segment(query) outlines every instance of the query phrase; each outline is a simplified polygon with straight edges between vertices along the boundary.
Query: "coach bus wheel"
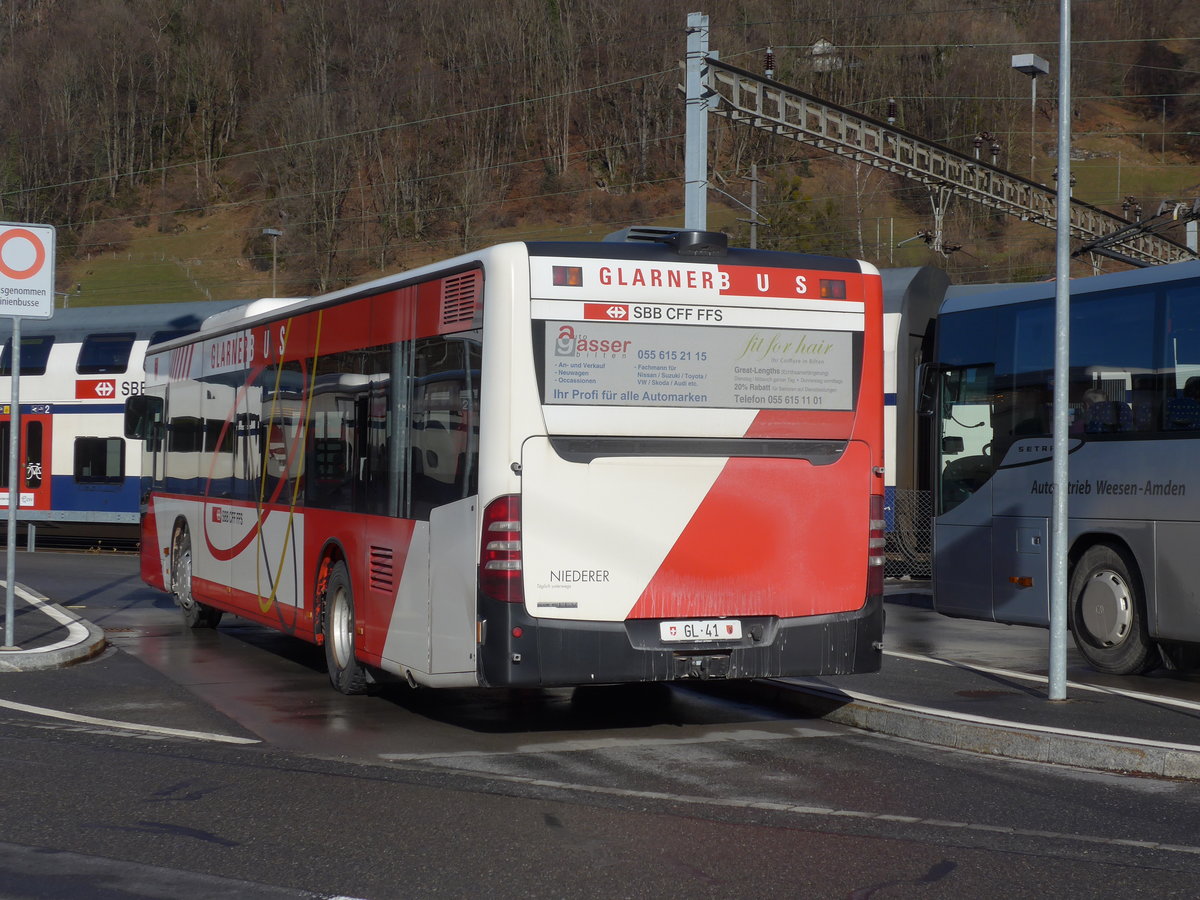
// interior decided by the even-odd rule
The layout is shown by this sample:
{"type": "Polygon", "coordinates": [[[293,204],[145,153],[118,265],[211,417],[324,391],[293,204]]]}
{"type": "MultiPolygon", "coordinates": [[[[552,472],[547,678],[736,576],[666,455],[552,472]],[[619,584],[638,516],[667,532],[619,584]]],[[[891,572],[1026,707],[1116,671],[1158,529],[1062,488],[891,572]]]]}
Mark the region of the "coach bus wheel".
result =
{"type": "Polygon", "coordinates": [[[1106,545],[1096,545],[1086,551],[1074,569],[1070,584],[1070,622],[1076,646],[1089,663],[1099,671],[1112,674],[1140,674],[1154,667],[1159,659],[1147,632],[1144,604],[1135,568],[1120,551],[1106,545]]]}
{"type": "Polygon", "coordinates": [[[338,562],[333,566],[327,583],[324,607],[324,646],[328,672],[332,685],[344,694],[360,694],[365,690],[367,681],[365,669],[355,657],[355,617],[353,597],[349,576],[344,563],[338,562]]]}
{"type": "Polygon", "coordinates": [[[175,603],[179,606],[186,624],[189,628],[216,628],[222,617],[222,611],[196,601],[192,592],[192,555],[190,535],[186,527],[181,527],[176,530],[172,544],[171,565],[171,592],[175,603]]]}

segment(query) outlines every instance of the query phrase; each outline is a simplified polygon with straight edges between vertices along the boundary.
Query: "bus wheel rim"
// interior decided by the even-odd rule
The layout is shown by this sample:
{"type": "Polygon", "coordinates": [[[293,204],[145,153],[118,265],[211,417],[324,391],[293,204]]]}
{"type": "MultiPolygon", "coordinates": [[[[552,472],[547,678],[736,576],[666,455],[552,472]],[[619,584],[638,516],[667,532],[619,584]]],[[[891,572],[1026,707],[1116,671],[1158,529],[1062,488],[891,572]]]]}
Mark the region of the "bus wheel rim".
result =
{"type": "Polygon", "coordinates": [[[177,559],[177,568],[175,580],[175,593],[178,604],[181,608],[188,609],[194,603],[191,589],[192,575],[191,553],[190,548],[182,539],[179,543],[179,551],[177,559]]]}
{"type": "Polygon", "coordinates": [[[338,665],[344,668],[351,658],[352,638],[352,629],[350,609],[344,591],[338,591],[332,605],[332,624],[330,637],[333,644],[334,657],[338,665]]]}
{"type": "Polygon", "coordinates": [[[1090,579],[1084,589],[1080,605],[1083,623],[1094,643],[1102,647],[1113,647],[1124,641],[1132,629],[1134,613],[1131,591],[1123,578],[1117,573],[1110,570],[1096,572],[1090,579]]]}

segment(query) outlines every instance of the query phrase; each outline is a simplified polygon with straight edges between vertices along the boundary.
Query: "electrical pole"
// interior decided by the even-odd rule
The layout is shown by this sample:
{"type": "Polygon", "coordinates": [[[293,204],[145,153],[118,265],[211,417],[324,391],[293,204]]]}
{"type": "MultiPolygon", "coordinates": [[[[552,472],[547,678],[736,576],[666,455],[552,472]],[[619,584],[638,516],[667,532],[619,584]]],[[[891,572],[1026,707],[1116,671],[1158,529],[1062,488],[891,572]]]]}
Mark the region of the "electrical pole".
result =
{"type": "Polygon", "coordinates": [[[685,84],[686,101],[685,124],[685,191],[684,228],[691,230],[707,230],[707,128],[708,108],[703,92],[704,87],[705,61],[708,54],[709,18],[701,13],[690,13],[687,22],[688,35],[685,84]]]}

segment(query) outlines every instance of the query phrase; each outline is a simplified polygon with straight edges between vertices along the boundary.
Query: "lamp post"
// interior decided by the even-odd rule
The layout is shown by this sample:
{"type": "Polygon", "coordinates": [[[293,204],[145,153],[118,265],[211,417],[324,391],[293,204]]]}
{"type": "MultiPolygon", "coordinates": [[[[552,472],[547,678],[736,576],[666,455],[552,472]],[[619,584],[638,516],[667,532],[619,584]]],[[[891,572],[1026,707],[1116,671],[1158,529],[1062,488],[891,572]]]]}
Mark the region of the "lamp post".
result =
{"type": "Polygon", "coordinates": [[[263,228],[262,234],[270,237],[272,245],[272,297],[276,296],[277,247],[277,240],[282,235],[282,231],[272,228],[263,228]]]}
{"type": "MultiPolygon", "coordinates": [[[[1035,54],[1018,54],[1012,56],[1011,68],[1031,76],[1031,115],[1030,138],[1030,180],[1034,179],[1035,138],[1036,124],[1036,86],[1038,74],[1048,74],[1049,70],[1047,61],[1035,54]]],[[[1059,115],[1066,114],[1061,110],[1059,115]]]]}

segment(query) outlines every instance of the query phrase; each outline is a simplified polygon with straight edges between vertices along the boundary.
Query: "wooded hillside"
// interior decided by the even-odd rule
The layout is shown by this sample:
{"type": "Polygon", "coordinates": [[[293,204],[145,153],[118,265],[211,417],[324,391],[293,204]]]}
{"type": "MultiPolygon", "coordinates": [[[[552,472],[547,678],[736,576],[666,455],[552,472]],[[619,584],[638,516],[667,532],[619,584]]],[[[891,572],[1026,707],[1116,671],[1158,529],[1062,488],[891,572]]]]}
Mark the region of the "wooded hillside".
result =
{"type": "MultiPolygon", "coordinates": [[[[85,297],[100,260],[123,260],[178,273],[150,279],[125,301],[169,300],[180,279],[208,296],[252,296],[270,291],[272,246],[262,229],[278,229],[278,294],[311,293],[509,237],[596,237],[634,222],[682,223],[683,103],[679,91],[687,12],[699,10],[711,17],[711,47],[732,64],[761,73],[765,47],[774,47],[777,80],[881,119],[893,97],[901,127],[970,154],[975,135],[988,131],[1003,148],[997,163],[1024,175],[1030,153],[1030,82],[1009,67],[1012,53],[1036,52],[1052,63],[1035,108],[1037,178],[1053,185],[1058,0],[921,0],[895,5],[857,0],[688,0],[506,0],[486,6],[448,0],[10,0],[0,13],[0,115],[6,139],[0,147],[0,217],[59,226],[60,289],[85,297]]],[[[1124,194],[1144,204],[1196,197],[1200,123],[1200,45],[1190,0],[1074,0],[1074,125],[1080,153],[1078,197],[1118,211],[1124,194]]],[[[936,260],[920,242],[894,247],[929,225],[925,188],[712,120],[714,186],[748,203],[750,164],[760,172],[761,245],[865,256],[884,265],[932,261],[977,281],[1034,275],[1053,234],[1026,231],[985,210],[958,206],[947,226],[963,251],[936,260]]],[[[745,240],[744,209],[714,191],[711,221],[745,240]]]]}

